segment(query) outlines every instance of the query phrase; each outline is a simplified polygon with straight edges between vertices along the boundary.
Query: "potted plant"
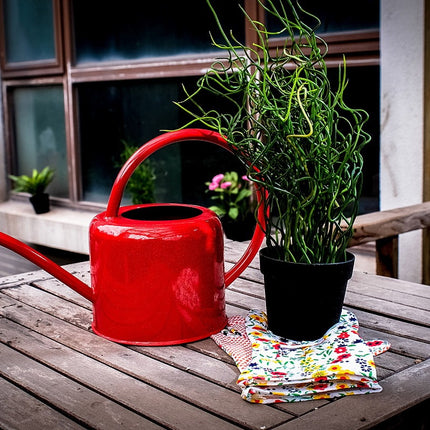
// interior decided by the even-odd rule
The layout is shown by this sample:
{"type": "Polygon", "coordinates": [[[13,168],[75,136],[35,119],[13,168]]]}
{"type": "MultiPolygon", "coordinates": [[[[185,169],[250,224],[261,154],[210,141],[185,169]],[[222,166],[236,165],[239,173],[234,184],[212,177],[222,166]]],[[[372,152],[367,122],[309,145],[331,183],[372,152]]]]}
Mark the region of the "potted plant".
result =
{"type": "Polygon", "coordinates": [[[221,218],[224,232],[227,238],[238,241],[243,241],[251,239],[255,226],[255,220],[252,209],[251,198],[252,192],[250,186],[250,182],[246,175],[240,177],[236,171],[221,173],[213,177],[211,181],[206,183],[208,187],[207,191],[214,194],[210,198],[218,203],[209,207],[221,218]]]}
{"type": "Polygon", "coordinates": [[[30,200],[37,215],[48,212],[50,208],[49,194],[45,192],[48,185],[52,182],[54,175],[54,170],[47,166],[39,172],[37,169],[33,169],[31,176],[23,175],[17,176],[9,175],[9,178],[15,182],[14,191],[19,192],[25,192],[30,194],[30,200]]]}
{"type": "Polygon", "coordinates": [[[185,88],[186,99],[176,104],[193,116],[185,127],[198,122],[224,135],[232,149],[247,168],[247,176],[266,191],[266,197],[263,201],[267,215],[263,227],[266,235],[266,247],[260,251],[260,262],[265,281],[267,311],[269,328],[281,336],[301,340],[317,338],[339,320],[347,282],[352,274],[354,258],[347,250],[359,204],[363,162],[361,150],[371,137],[362,129],[369,116],[365,111],[348,107],[344,101],[344,92],[347,86],[345,59],[338,73],[338,82],[333,88],[329,80],[325,57],[328,46],[315,32],[319,24],[318,18],[302,9],[297,2],[265,0],[261,5],[267,13],[279,21],[282,30],[271,32],[260,22],[248,18],[258,37],[256,42],[248,47],[225,31],[211,3],[207,0],[217,22],[223,39],[222,43],[213,42],[224,54],[199,80],[196,89],[189,93],[185,88]],[[207,92],[229,102],[229,109],[221,112],[201,103],[200,95],[207,92]],[[277,36],[285,40],[283,49],[271,49],[269,38],[277,36]]]}
{"type": "MultiPolygon", "coordinates": [[[[156,177],[155,170],[151,161],[147,159],[138,166],[129,180],[127,184],[127,189],[131,195],[132,203],[135,204],[151,203],[155,202],[155,181],[156,177]]],[[[120,162],[117,166],[122,167],[129,158],[137,151],[138,147],[131,144],[123,140],[123,149],[120,155],[120,162]]]]}

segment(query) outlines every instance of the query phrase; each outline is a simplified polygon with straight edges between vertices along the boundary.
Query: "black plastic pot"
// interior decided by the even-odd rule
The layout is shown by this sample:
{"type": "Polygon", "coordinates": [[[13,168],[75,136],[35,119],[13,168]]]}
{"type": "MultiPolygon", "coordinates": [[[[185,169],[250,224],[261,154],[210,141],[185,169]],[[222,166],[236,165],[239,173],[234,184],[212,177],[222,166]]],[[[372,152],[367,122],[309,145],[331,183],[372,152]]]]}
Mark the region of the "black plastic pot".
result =
{"type": "Polygon", "coordinates": [[[227,217],[225,217],[221,220],[224,232],[227,238],[232,240],[239,241],[244,241],[249,240],[252,238],[255,228],[256,221],[254,215],[251,213],[246,216],[244,220],[236,221],[237,220],[232,220],[227,217]]]}
{"type": "Polygon", "coordinates": [[[268,323],[268,328],[277,335],[285,338],[299,341],[304,340],[316,340],[325,334],[327,330],[339,321],[342,310],[347,284],[352,275],[355,258],[351,253],[347,253],[347,261],[338,263],[318,264],[309,264],[286,262],[276,258],[273,248],[265,248],[260,251],[260,267],[264,277],[268,323]]]}
{"type": "Polygon", "coordinates": [[[49,212],[50,208],[50,205],[49,194],[45,193],[40,193],[42,194],[36,194],[30,197],[30,201],[33,206],[34,210],[36,214],[40,214],[44,213],[49,212]]]}

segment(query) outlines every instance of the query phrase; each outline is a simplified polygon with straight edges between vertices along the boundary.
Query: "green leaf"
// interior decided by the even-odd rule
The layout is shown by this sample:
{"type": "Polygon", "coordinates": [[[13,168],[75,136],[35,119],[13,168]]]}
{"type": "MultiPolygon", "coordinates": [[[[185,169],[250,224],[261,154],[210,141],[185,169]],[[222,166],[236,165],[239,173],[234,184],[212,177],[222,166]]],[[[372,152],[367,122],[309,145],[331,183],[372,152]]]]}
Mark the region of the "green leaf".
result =
{"type": "Polygon", "coordinates": [[[236,202],[238,202],[242,200],[251,196],[251,190],[247,189],[242,189],[239,194],[236,200],[236,202]]]}
{"type": "Polygon", "coordinates": [[[212,206],[208,208],[213,211],[217,214],[217,215],[221,217],[225,215],[226,213],[226,211],[221,208],[217,206],[212,206]]]}
{"type": "Polygon", "coordinates": [[[239,211],[237,207],[233,207],[229,209],[228,214],[229,217],[235,220],[236,219],[238,218],[239,212],[239,211]]]}

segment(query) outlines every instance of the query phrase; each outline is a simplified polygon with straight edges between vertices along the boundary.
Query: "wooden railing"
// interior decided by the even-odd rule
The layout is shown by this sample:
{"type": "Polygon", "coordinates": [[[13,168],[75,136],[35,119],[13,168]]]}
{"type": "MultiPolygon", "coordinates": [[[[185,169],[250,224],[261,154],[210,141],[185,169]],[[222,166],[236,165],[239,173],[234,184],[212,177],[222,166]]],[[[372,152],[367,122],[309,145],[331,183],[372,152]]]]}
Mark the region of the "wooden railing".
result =
{"type": "Polygon", "coordinates": [[[430,284],[430,250],[429,246],[430,230],[430,201],[423,203],[405,207],[370,213],[358,216],[354,225],[354,233],[349,246],[352,247],[368,242],[376,241],[376,274],[398,278],[398,238],[400,234],[419,229],[425,229],[423,248],[423,283],[430,284]]]}

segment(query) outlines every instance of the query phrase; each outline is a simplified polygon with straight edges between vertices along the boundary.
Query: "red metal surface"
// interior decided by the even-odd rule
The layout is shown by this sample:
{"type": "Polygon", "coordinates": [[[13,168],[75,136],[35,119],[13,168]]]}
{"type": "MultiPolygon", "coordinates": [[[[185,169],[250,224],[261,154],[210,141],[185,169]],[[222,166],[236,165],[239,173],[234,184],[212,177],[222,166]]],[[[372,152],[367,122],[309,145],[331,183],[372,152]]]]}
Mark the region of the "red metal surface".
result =
{"type": "Polygon", "coordinates": [[[148,345],[161,345],[187,342],[207,337],[221,330],[226,324],[224,286],[223,236],[220,221],[207,209],[185,205],[162,205],[156,204],[121,208],[119,216],[108,219],[105,214],[98,215],[93,221],[90,228],[91,275],[94,288],[94,306],[93,329],[98,334],[121,343],[148,345]],[[143,211],[153,206],[171,209],[175,213],[178,208],[195,208],[197,214],[190,218],[177,219],[130,220],[121,215],[140,207],[143,211]]]}
{"type": "Polygon", "coordinates": [[[27,259],[57,278],[87,299],[92,301],[93,297],[93,291],[90,287],[57,264],[26,244],[4,233],[0,232],[0,245],[1,245],[13,251],[27,259]]]}

